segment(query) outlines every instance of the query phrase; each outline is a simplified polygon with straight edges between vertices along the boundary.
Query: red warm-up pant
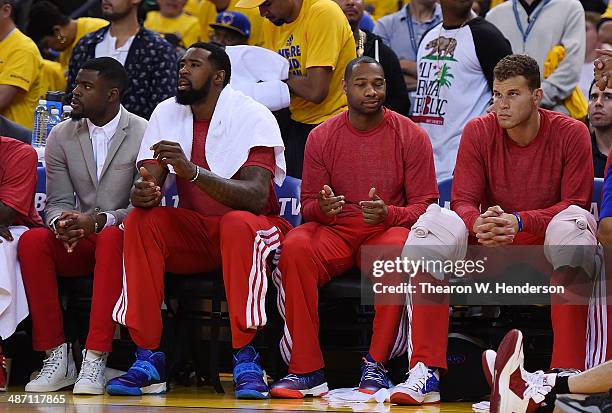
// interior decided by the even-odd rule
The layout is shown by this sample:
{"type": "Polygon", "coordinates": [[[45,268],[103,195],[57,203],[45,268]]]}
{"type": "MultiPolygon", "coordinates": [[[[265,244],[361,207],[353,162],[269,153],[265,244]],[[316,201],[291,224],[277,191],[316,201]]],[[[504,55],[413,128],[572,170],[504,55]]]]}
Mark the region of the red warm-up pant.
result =
{"type": "Polygon", "coordinates": [[[94,282],[88,335],[85,347],[90,350],[108,352],[112,351],[112,340],[116,326],[111,317],[112,310],[121,292],[123,236],[123,231],[116,227],[111,226],[78,242],[72,253],[67,252],[62,242],[56,238],[54,233],[46,228],[35,228],[24,233],[19,241],[18,253],[33,326],[33,349],[40,351],[50,350],[65,342],[63,327],[62,313],[58,295],[57,276],[68,277],[79,277],[94,273],[94,282]]]}
{"type": "MultiPolygon", "coordinates": [[[[538,269],[544,273],[551,273],[550,286],[565,286],[566,294],[559,296],[555,295],[551,296],[551,321],[553,333],[553,346],[550,367],[584,370],[586,357],[587,327],[589,320],[588,304],[568,304],[564,302],[585,302],[591,289],[591,281],[583,269],[577,268],[564,267],[554,270],[543,255],[536,263],[540,263],[538,269]],[[571,298],[571,294],[577,294],[576,298],[571,298]],[[586,286],[588,291],[583,291],[586,286]]],[[[544,238],[525,233],[519,233],[515,239],[513,245],[523,246],[534,245],[544,245],[544,238]]],[[[497,268],[497,265],[507,265],[508,259],[504,257],[508,250],[503,250],[498,254],[494,247],[488,253],[488,267],[497,268]]],[[[475,240],[471,237],[470,244],[477,244],[475,240]]]]}
{"type": "Polygon", "coordinates": [[[220,217],[207,217],[197,212],[182,208],[157,207],[150,209],[135,208],[125,220],[124,277],[123,290],[113,312],[113,319],[128,327],[132,338],[138,346],[147,349],[156,349],[159,345],[162,333],[161,305],[164,298],[164,273],[189,274],[212,271],[222,268],[227,299],[229,308],[233,348],[240,348],[250,343],[259,328],[266,324],[265,297],[267,286],[267,258],[278,246],[291,227],[282,217],[258,215],[243,211],[231,211],[220,217]]]}
{"type": "MultiPolygon", "coordinates": [[[[371,225],[363,223],[363,218],[359,216],[338,217],[334,225],[323,225],[313,222],[304,224],[292,230],[283,241],[280,261],[274,276],[280,277],[282,286],[279,299],[279,308],[286,321],[284,333],[280,346],[283,357],[289,364],[289,373],[305,374],[325,367],[319,343],[318,288],[360,264],[360,246],[398,247],[396,252],[401,252],[409,233],[408,228],[396,227],[386,228],[382,225],[371,225]]],[[[400,355],[407,347],[412,346],[411,366],[420,361],[431,367],[446,368],[446,354],[448,330],[448,305],[413,305],[409,321],[404,305],[380,304],[377,295],[373,331],[369,353],[377,361],[385,363],[392,356],[400,355]],[[410,333],[406,328],[410,323],[410,333]]]]}

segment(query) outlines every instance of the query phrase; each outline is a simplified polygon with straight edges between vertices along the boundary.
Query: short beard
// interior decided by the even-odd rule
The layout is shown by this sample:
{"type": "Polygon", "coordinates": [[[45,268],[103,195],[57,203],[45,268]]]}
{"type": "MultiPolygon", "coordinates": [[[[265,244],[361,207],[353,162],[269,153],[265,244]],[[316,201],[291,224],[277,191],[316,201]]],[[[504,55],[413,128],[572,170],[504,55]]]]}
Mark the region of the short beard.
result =
{"type": "Polygon", "coordinates": [[[77,121],[82,119],[86,117],[84,113],[79,113],[71,112],[70,115],[70,119],[77,121]]]}
{"type": "Polygon", "coordinates": [[[181,105],[192,105],[199,102],[206,100],[208,98],[212,84],[212,75],[210,75],[206,81],[203,87],[199,89],[184,90],[178,90],[175,98],[176,102],[181,105]]]}
{"type": "Polygon", "coordinates": [[[103,18],[107,19],[107,20],[112,22],[121,20],[127,16],[131,13],[131,9],[129,7],[127,10],[123,12],[119,12],[103,13],[103,18]]]}

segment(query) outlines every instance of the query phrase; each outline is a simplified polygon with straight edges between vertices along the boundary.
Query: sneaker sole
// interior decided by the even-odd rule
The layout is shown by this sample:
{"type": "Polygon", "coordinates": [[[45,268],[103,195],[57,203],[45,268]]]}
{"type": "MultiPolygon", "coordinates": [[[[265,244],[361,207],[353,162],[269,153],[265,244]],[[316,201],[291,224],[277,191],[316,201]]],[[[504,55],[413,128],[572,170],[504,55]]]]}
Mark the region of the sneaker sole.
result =
{"type": "Polygon", "coordinates": [[[140,388],[136,387],[132,387],[120,385],[107,385],[106,390],[109,395],[125,395],[138,396],[146,394],[164,394],[167,390],[166,383],[158,383],[140,388]]]}
{"type": "Polygon", "coordinates": [[[235,394],[236,399],[256,400],[261,399],[268,399],[269,397],[269,393],[267,392],[259,392],[255,390],[239,390],[241,391],[236,391],[235,394]]]}
{"type": "Polygon", "coordinates": [[[28,392],[38,393],[47,392],[52,392],[57,391],[75,384],[76,380],[76,376],[74,379],[65,379],[56,384],[52,386],[48,385],[32,385],[31,386],[29,382],[25,387],[25,391],[28,392]]]}
{"type": "Polygon", "coordinates": [[[520,397],[515,395],[510,388],[510,377],[521,366],[523,359],[523,351],[522,347],[523,337],[521,332],[515,329],[507,333],[500,344],[496,357],[494,373],[493,387],[491,397],[490,413],[498,413],[513,412],[520,413],[525,412],[526,406],[524,402],[520,397]]]}
{"type": "Polygon", "coordinates": [[[100,395],[104,394],[104,386],[100,387],[89,386],[85,385],[79,385],[78,382],[74,385],[73,394],[78,395],[100,395]]]}
{"type": "Polygon", "coordinates": [[[562,398],[557,400],[555,406],[560,409],[564,413],[599,413],[602,411],[598,407],[594,406],[589,406],[585,407],[581,406],[574,400],[562,398]]]}
{"type": "Polygon", "coordinates": [[[439,404],[440,402],[440,394],[436,393],[427,395],[425,395],[422,401],[419,401],[410,396],[409,394],[398,391],[391,394],[390,398],[390,402],[394,404],[412,406],[439,404]]]}
{"type": "Polygon", "coordinates": [[[481,358],[482,363],[483,373],[486,380],[490,389],[492,388],[493,384],[493,375],[495,364],[496,352],[492,350],[487,350],[482,353],[482,360],[481,358]]]}
{"type": "Polygon", "coordinates": [[[328,386],[326,382],[322,384],[309,389],[304,390],[300,390],[281,388],[272,388],[270,392],[272,397],[277,398],[282,398],[299,399],[303,398],[307,396],[316,397],[320,397],[324,395],[329,392],[328,386]]]}

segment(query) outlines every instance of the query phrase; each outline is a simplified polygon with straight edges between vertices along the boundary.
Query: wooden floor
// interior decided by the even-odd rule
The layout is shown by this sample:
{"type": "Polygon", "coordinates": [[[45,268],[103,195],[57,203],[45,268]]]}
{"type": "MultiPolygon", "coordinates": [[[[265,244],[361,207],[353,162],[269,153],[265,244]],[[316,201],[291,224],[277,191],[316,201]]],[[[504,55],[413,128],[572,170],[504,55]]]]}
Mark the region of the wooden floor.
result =
{"type": "Polygon", "coordinates": [[[47,395],[64,395],[65,403],[38,404],[18,403],[8,401],[11,395],[24,395],[23,388],[10,388],[9,392],[0,394],[0,413],[6,412],[73,413],[113,413],[117,412],[138,413],[169,413],[215,412],[224,413],[235,411],[243,413],[254,412],[306,412],[319,411],[342,412],[444,413],[461,413],[472,412],[471,403],[445,403],[435,406],[409,408],[389,405],[361,404],[338,406],[331,406],[323,399],[286,400],[240,401],[233,398],[231,383],[223,382],[226,394],[218,395],[209,387],[194,388],[190,387],[176,387],[165,395],[136,397],[88,396],[73,396],[70,390],[47,395]]]}

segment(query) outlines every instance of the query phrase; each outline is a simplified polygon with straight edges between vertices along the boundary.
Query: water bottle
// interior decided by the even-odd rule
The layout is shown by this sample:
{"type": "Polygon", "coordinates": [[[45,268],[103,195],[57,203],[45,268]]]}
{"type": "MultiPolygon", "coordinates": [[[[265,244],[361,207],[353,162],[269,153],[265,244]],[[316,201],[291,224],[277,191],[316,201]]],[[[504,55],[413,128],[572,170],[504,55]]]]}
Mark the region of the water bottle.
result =
{"type": "Polygon", "coordinates": [[[34,116],[34,121],[32,137],[32,146],[36,148],[41,148],[46,145],[47,131],[47,126],[49,117],[49,113],[46,105],[47,101],[41,99],[35,109],[34,116]]]}
{"type": "Polygon", "coordinates": [[[51,114],[48,121],[47,130],[47,136],[49,135],[53,127],[60,123],[61,121],[59,114],[59,110],[54,108],[55,109],[51,109],[51,114]]]}
{"type": "Polygon", "coordinates": [[[63,105],[63,110],[61,118],[62,121],[70,119],[71,113],[73,109],[70,105],[65,105],[64,107],[63,105]]]}

